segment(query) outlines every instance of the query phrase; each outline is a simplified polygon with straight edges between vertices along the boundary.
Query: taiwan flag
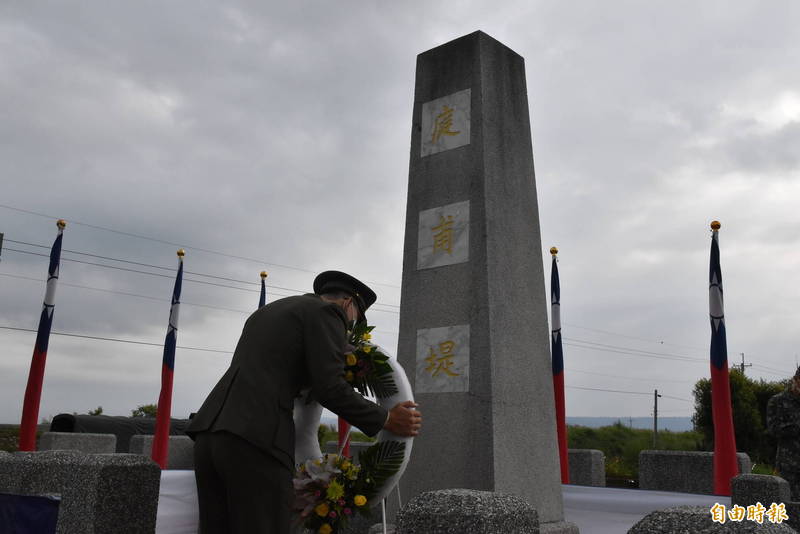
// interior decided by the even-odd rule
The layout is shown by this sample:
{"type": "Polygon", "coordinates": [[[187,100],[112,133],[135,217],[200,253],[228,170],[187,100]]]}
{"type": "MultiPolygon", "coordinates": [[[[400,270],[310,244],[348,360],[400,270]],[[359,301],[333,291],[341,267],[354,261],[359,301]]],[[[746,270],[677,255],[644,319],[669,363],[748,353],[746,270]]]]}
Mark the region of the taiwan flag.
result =
{"type": "Polygon", "coordinates": [[[51,250],[46,291],[38,328],[23,405],[19,442],[19,451],[34,451],[36,447],[36,435],[43,381],[48,346],[54,311],[54,301],[59,274],[63,231],[66,223],[60,219],[57,223],[58,229],[58,234],[51,250]]]}
{"type": "Polygon", "coordinates": [[[164,346],[161,379],[161,390],[158,403],[155,433],[152,448],[152,459],[164,469],[167,467],[169,439],[174,366],[177,336],[183,268],[183,260],[184,252],[182,248],[178,251],[179,261],[179,266],[174,287],[168,327],[164,346]]]}
{"type": "Polygon", "coordinates": [[[710,256],[709,287],[709,308],[711,328],[710,359],[712,403],[712,414],[714,430],[714,453],[713,457],[714,493],[718,495],[731,495],[731,479],[738,474],[738,468],[732,411],[727,354],[723,299],[723,290],[718,239],[718,232],[721,225],[715,220],[711,225],[713,231],[710,256]]]}
{"type": "Polygon", "coordinates": [[[557,250],[554,246],[550,251],[553,257],[551,275],[551,318],[552,322],[551,343],[553,383],[555,400],[556,424],[562,484],[569,484],[569,468],[566,421],[565,414],[564,368],[560,316],[560,284],[556,258],[557,250]]]}

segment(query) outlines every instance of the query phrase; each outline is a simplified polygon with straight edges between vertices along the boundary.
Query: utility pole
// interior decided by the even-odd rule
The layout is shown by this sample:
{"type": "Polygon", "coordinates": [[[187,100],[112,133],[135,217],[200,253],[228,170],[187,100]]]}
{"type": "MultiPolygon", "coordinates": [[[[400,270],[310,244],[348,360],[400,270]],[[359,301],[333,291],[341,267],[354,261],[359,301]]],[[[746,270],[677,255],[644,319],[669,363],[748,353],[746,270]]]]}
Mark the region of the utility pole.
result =
{"type": "Polygon", "coordinates": [[[742,351],[742,353],[740,353],[742,358],[742,362],[740,365],[740,369],[742,374],[744,375],[745,371],[745,367],[750,367],[753,365],[751,364],[745,364],[745,355],[742,351]]]}
{"type": "Polygon", "coordinates": [[[655,449],[657,446],[658,421],[658,398],[662,396],[658,394],[657,388],[654,391],[654,407],[653,416],[654,416],[653,423],[653,448],[655,449]]]}

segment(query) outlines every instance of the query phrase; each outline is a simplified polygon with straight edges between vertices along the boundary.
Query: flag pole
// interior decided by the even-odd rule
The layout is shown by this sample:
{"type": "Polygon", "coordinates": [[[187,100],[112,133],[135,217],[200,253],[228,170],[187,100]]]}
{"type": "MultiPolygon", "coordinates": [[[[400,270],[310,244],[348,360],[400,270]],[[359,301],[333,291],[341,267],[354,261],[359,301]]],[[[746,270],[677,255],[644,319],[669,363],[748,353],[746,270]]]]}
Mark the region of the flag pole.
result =
{"type": "Polygon", "coordinates": [[[266,297],[265,280],[268,276],[268,271],[261,271],[260,275],[261,279],[261,286],[259,304],[259,308],[262,307],[266,304],[266,297]]]}
{"type": "Polygon", "coordinates": [[[168,452],[174,367],[180,304],[180,297],[182,282],[184,249],[180,249],[176,252],[179,259],[179,265],[174,287],[168,327],[164,345],[161,380],[161,389],[158,402],[155,433],[152,444],[151,457],[162,469],[166,469],[168,461],[168,452]]]}
{"type": "Polygon", "coordinates": [[[732,411],[727,353],[726,332],[724,313],[723,289],[718,236],[722,224],[718,221],[711,221],[712,237],[709,276],[709,311],[711,327],[710,360],[712,404],[712,414],[714,430],[714,453],[713,457],[714,493],[718,495],[731,495],[731,479],[738,474],[738,465],[732,411]]]}
{"type": "Polygon", "coordinates": [[[557,256],[558,250],[555,246],[549,250],[552,256],[551,279],[551,314],[552,322],[551,341],[552,367],[558,444],[562,484],[569,484],[569,465],[565,411],[564,369],[560,315],[560,283],[557,265],[557,256]]]}
{"type": "Polygon", "coordinates": [[[36,451],[36,435],[42,388],[50,332],[52,324],[54,311],[54,302],[60,268],[60,260],[63,232],[67,222],[60,218],[57,222],[58,233],[51,250],[46,290],[35,343],[23,405],[19,438],[19,451],[36,451]]]}

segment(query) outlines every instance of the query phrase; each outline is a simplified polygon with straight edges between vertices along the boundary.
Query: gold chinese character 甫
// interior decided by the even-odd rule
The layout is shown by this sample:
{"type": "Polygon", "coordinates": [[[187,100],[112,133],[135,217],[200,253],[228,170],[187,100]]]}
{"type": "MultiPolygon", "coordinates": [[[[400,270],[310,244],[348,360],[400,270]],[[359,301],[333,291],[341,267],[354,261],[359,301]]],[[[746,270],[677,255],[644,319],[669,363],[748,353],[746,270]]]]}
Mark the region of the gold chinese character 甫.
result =
{"type": "Polygon", "coordinates": [[[452,131],[453,123],[453,117],[454,109],[446,105],[443,106],[443,111],[436,117],[432,135],[432,142],[435,143],[444,135],[453,136],[462,132],[458,131],[452,131]]]}
{"type": "Polygon", "coordinates": [[[442,250],[448,254],[452,254],[453,238],[453,225],[454,223],[452,215],[448,215],[447,218],[440,216],[440,223],[436,226],[432,227],[434,243],[433,246],[433,251],[442,250]]]}
{"type": "Polygon", "coordinates": [[[435,376],[443,373],[449,376],[459,376],[460,373],[454,372],[451,368],[454,364],[453,359],[455,355],[453,352],[455,345],[453,341],[449,340],[438,344],[439,354],[437,354],[433,347],[430,347],[429,355],[425,360],[429,364],[425,370],[435,376]]]}

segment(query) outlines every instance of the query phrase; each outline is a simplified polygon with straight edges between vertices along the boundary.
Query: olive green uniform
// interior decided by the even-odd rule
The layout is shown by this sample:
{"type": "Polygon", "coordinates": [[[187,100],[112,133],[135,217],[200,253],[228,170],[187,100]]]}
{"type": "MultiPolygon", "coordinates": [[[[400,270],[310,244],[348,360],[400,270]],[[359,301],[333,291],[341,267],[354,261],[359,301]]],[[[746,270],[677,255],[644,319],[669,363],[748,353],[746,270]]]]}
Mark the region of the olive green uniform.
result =
{"type": "Polygon", "coordinates": [[[246,322],[229,368],[208,396],[186,431],[195,441],[195,464],[202,534],[229,533],[286,534],[289,530],[289,516],[293,495],[291,479],[294,473],[294,441],[293,404],[301,389],[310,387],[313,397],[323,405],[369,435],[378,434],[387,419],[387,410],[363,398],[343,379],[347,323],[344,313],[337,305],[324,302],[318,295],[308,294],[274,301],[253,313],[246,322]]]}

